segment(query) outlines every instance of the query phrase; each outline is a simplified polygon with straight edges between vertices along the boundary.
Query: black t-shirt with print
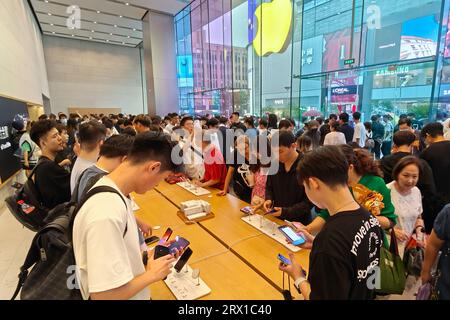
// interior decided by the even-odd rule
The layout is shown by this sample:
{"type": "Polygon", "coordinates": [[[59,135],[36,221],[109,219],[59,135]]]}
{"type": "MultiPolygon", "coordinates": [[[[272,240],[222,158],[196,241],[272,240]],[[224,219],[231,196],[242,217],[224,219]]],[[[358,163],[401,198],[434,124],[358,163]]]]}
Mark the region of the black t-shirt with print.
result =
{"type": "Polygon", "coordinates": [[[373,268],[379,266],[380,250],[382,243],[382,232],[378,220],[365,209],[360,209],[353,211],[341,212],[330,217],[321,231],[315,238],[310,256],[309,275],[308,279],[311,285],[310,300],[365,300],[374,298],[374,290],[369,288],[375,285],[375,272],[373,268]],[[368,282],[373,285],[368,287],[368,282]]]}
{"type": "Polygon", "coordinates": [[[247,178],[251,174],[249,161],[242,156],[238,156],[238,152],[236,149],[234,152],[234,161],[232,165],[234,169],[233,176],[233,189],[237,196],[242,200],[247,202],[251,202],[251,198],[252,188],[248,186],[250,183],[247,178]]]}

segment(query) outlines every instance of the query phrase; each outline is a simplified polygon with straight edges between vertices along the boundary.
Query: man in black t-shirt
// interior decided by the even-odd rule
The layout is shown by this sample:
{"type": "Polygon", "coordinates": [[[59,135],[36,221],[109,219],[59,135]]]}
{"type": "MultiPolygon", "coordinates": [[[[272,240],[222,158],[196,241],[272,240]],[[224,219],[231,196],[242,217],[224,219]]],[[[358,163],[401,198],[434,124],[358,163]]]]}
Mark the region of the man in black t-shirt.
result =
{"type": "Polygon", "coordinates": [[[299,182],[304,185],[308,198],[319,208],[327,209],[331,215],[323,229],[315,238],[304,230],[299,230],[307,241],[303,248],[312,249],[310,255],[309,276],[295,260],[294,254],[290,254],[290,265],[280,264],[280,270],[287,272],[295,281],[295,286],[306,299],[317,300],[366,300],[375,298],[374,292],[379,274],[380,253],[383,236],[378,220],[355,201],[348,187],[347,182],[349,165],[345,157],[337,146],[328,146],[320,148],[305,155],[298,165],[299,182]]]}
{"type": "Polygon", "coordinates": [[[70,187],[70,173],[57,164],[55,161],[56,154],[63,149],[62,139],[56,127],[56,123],[49,120],[40,120],[33,125],[30,132],[31,139],[40,147],[42,154],[35,172],[35,184],[40,194],[43,205],[48,208],[51,209],[59,204],[70,201],[71,196],[70,187]]]}
{"type": "Polygon", "coordinates": [[[340,126],[338,130],[343,133],[344,133],[346,140],[347,144],[348,143],[352,142],[354,134],[354,128],[349,125],[349,115],[345,112],[339,115],[339,122],[340,126]]]}
{"type": "Polygon", "coordinates": [[[239,112],[233,112],[231,118],[230,117],[231,122],[230,129],[236,130],[240,130],[244,133],[246,132],[246,128],[244,124],[241,122],[240,121],[240,116],[239,112]]]}
{"type": "Polygon", "coordinates": [[[281,131],[272,135],[272,153],[277,156],[279,161],[278,171],[274,174],[268,175],[266,184],[265,201],[263,207],[266,212],[274,211],[271,215],[283,220],[296,221],[306,225],[312,222],[311,210],[313,206],[306,196],[303,186],[298,184],[297,175],[297,165],[301,157],[296,148],[295,138],[292,132],[288,131],[281,131]],[[279,143],[278,148],[274,144],[275,140],[279,143]]]}
{"type": "Polygon", "coordinates": [[[443,203],[441,209],[445,204],[450,203],[450,141],[446,141],[444,138],[443,124],[437,122],[428,124],[422,129],[422,135],[425,139],[428,148],[423,151],[420,157],[426,161],[430,166],[433,172],[437,193],[443,203]]]}

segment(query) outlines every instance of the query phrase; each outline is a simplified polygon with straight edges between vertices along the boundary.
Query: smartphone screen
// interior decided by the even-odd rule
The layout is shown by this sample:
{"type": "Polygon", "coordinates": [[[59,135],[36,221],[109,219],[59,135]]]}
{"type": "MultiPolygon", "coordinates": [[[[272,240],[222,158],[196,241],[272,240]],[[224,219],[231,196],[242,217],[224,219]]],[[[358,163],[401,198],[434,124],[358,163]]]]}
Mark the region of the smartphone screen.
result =
{"type": "Polygon", "coordinates": [[[175,270],[179,273],[186,264],[193,252],[190,248],[187,248],[174,267],[175,270]]]}
{"type": "Polygon", "coordinates": [[[251,207],[249,206],[242,208],[241,211],[247,214],[249,214],[253,211],[251,211],[251,207]]]}
{"type": "Polygon", "coordinates": [[[164,234],[161,238],[161,240],[159,242],[160,245],[162,245],[166,243],[169,239],[171,237],[172,233],[173,232],[171,228],[168,228],[164,234]]]}
{"type": "Polygon", "coordinates": [[[291,265],[291,261],[287,258],[280,254],[278,254],[278,259],[285,265],[291,265]]]}
{"type": "Polygon", "coordinates": [[[175,250],[176,249],[178,249],[180,251],[186,249],[190,244],[191,243],[187,240],[181,237],[177,236],[175,242],[169,246],[170,252],[173,254],[175,250]]]}
{"type": "Polygon", "coordinates": [[[282,233],[295,245],[300,245],[304,243],[305,243],[305,239],[296,233],[294,231],[291,227],[287,226],[283,226],[279,228],[282,233]]]}

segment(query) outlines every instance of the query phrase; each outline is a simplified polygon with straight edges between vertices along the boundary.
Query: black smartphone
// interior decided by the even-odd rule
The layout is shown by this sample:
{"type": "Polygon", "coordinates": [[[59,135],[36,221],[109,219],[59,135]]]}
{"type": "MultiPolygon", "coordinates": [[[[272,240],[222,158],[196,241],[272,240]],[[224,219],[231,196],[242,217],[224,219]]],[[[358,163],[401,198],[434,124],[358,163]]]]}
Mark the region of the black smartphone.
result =
{"type": "Polygon", "coordinates": [[[163,246],[159,245],[158,244],[155,248],[154,257],[155,260],[159,258],[163,257],[167,255],[170,255],[170,251],[168,247],[163,246]]]}
{"type": "Polygon", "coordinates": [[[166,243],[169,239],[171,237],[172,233],[173,232],[171,228],[168,228],[164,234],[161,238],[159,242],[160,245],[162,245],[166,243]]]}
{"type": "Polygon", "coordinates": [[[190,248],[186,248],[186,249],[179,259],[174,268],[177,272],[178,273],[182,270],[193,253],[193,252],[190,248]]]}
{"type": "Polygon", "coordinates": [[[160,239],[160,238],[156,236],[152,236],[150,237],[146,239],[145,238],[145,243],[148,245],[152,244],[159,241],[160,239]]]}

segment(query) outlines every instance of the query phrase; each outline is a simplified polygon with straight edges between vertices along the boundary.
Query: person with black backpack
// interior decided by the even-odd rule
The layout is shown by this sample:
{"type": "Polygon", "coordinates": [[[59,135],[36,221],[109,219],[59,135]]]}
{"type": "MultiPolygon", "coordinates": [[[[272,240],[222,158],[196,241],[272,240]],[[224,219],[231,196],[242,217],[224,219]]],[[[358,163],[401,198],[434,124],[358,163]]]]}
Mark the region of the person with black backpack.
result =
{"type": "Polygon", "coordinates": [[[74,220],[73,233],[73,246],[80,288],[83,298],[95,300],[111,299],[115,300],[132,299],[148,300],[151,296],[148,288],[150,284],[163,279],[169,274],[175,259],[172,254],[155,260],[149,255],[147,267],[144,266],[138,238],[138,227],[133,212],[131,200],[127,197],[133,192],[143,194],[150,190],[174,171],[178,171],[179,167],[171,160],[172,150],[175,145],[162,133],[149,132],[141,134],[136,137],[128,157],[112,172],[98,181],[90,192],[99,187],[107,187],[116,190],[120,195],[108,192],[99,193],[89,198],[79,210],[74,220]]]}
{"type": "MultiPolygon", "coordinates": [[[[72,201],[79,203],[86,195],[89,190],[103,177],[116,169],[126,158],[134,142],[134,137],[124,134],[119,135],[115,135],[106,140],[100,149],[100,157],[95,165],[88,168],[82,173],[74,190],[72,197],[72,201]]],[[[144,235],[146,237],[151,236],[152,232],[152,228],[140,218],[136,216],[136,220],[139,228],[143,233],[139,232],[139,239],[142,246],[146,248],[144,235]]]]}
{"type": "Polygon", "coordinates": [[[52,209],[62,203],[70,201],[71,197],[70,186],[70,174],[55,162],[55,158],[58,152],[62,150],[62,139],[56,127],[56,122],[48,120],[40,120],[33,125],[30,132],[31,139],[40,147],[42,154],[34,172],[34,182],[42,203],[45,208],[52,209]]]}

